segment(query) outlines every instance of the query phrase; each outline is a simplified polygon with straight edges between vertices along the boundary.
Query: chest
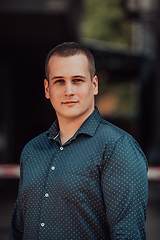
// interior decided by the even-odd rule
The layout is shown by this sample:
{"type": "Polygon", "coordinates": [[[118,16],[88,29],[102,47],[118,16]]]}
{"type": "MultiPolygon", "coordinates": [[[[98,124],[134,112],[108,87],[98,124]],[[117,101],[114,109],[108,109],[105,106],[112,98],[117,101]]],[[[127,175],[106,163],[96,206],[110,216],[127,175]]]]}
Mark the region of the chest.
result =
{"type": "Polygon", "coordinates": [[[86,141],[82,141],[77,144],[74,142],[71,144],[61,147],[57,145],[53,145],[53,148],[44,153],[39,151],[38,153],[35,152],[30,159],[28,159],[24,167],[23,182],[23,192],[25,195],[37,194],[37,197],[41,198],[45,192],[49,193],[55,200],[61,197],[70,201],[85,201],[89,196],[91,188],[100,188],[100,182],[104,149],[97,144],[93,145],[86,141]]]}

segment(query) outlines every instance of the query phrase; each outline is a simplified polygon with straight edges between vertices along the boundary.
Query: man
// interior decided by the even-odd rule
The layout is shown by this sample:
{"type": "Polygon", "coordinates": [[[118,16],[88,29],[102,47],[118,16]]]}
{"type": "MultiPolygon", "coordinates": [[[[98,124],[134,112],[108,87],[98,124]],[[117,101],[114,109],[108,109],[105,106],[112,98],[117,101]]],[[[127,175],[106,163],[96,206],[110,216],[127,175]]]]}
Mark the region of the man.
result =
{"type": "Polygon", "coordinates": [[[50,99],[51,103],[57,114],[57,119],[53,124],[47,133],[43,133],[28,143],[23,150],[21,157],[21,173],[18,197],[15,206],[12,217],[10,239],[41,240],[57,239],[62,240],[81,240],[90,239],[95,240],[126,239],[135,240],[146,239],[145,228],[147,197],[147,161],[140,147],[134,139],[127,133],[102,119],[97,108],[94,107],[94,97],[98,92],[98,79],[95,73],[95,67],[93,57],[87,49],[77,43],[70,42],[61,44],[54,48],[48,55],[46,61],[46,79],[44,80],[45,94],[46,98],[50,99]]]}

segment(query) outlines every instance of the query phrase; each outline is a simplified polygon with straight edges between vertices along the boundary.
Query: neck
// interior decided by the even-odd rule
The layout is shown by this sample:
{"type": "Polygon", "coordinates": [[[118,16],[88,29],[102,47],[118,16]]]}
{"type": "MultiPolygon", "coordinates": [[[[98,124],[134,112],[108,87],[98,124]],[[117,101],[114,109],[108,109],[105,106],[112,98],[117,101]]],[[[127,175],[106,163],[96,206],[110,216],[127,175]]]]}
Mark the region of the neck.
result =
{"type": "Polygon", "coordinates": [[[60,130],[60,137],[62,145],[66,142],[72,137],[73,137],[77,130],[79,129],[80,125],[72,124],[73,125],[65,123],[61,124],[59,122],[60,130]]]}
{"type": "Polygon", "coordinates": [[[59,127],[60,131],[60,137],[62,145],[66,142],[72,137],[74,136],[74,135],[83,123],[89,116],[88,114],[88,116],[84,118],[72,119],[66,119],[58,118],[59,127]]]}

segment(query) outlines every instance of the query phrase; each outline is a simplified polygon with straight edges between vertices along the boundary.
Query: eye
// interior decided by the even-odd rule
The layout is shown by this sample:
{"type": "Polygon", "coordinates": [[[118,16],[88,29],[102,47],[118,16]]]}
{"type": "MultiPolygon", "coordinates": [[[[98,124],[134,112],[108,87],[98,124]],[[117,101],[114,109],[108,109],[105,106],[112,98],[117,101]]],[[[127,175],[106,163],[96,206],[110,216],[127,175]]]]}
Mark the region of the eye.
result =
{"type": "Polygon", "coordinates": [[[55,83],[63,84],[64,82],[64,80],[63,79],[59,79],[54,82],[55,83]]]}
{"type": "Polygon", "coordinates": [[[73,79],[73,82],[78,83],[79,82],[83,82],[83,79],[73,79]]]}

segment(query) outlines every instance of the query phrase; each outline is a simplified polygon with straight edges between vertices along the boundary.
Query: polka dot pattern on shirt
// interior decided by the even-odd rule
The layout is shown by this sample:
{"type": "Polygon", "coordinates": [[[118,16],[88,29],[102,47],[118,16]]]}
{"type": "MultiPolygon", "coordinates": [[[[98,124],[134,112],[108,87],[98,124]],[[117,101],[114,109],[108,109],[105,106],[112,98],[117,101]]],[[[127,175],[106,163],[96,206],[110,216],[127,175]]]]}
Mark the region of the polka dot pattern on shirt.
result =
{"type": "Polygon", "coordinates": [[[23,240],[34,240],[38,239],[45,240],[53,239],[64,240],[95,240],[126,239],[135,240],[146,239],[145,232],[145,225],[147,198],[147,161],[141,149],[138,144],[130,135],[111,124],[101,118],[97,108],[96,108],[92,115],[86,120],[72,138],[62,146],[60,140],[58,133],[58,124],[56,120],[49,131],[40,135],[29,142],[25,147],[21,155],[21,175],[19,189],[19,193],[12,217],[11,226],[12,233],[9,239],[15,239],[23,235],[23,240]]]}

